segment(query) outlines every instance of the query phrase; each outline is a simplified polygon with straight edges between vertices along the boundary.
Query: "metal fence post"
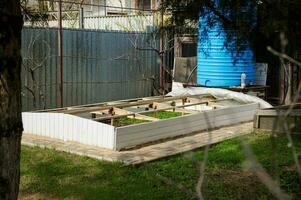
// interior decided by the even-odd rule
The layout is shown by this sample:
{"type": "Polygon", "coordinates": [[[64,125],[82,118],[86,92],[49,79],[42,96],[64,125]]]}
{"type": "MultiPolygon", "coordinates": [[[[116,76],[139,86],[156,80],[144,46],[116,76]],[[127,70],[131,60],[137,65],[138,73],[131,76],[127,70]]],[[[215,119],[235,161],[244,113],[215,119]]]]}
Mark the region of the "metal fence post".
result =
{"type": "Polygon", "coordinates": [[[79,27],[80,29],[84,29],[84,11],[83,7],[80,7],[79,14],[79,27]]]}
{"type": "Polygon", "coordinates": [[[62,107],[63,107],[63,75],[62,50],[62,9],[62,1],[60,0],[58,2],[58,64],[57,72],[58,78],[58,86],[59,90],[57,98],[57,106],[62,107]]]}

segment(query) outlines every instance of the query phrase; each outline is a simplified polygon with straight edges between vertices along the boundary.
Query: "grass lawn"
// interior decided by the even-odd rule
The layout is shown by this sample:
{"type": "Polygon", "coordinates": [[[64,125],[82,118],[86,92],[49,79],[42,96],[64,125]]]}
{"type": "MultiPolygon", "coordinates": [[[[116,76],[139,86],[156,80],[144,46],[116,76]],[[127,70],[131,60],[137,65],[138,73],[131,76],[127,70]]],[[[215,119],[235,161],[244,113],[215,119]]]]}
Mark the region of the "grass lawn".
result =
{"type": "MultiPolygon", "coordinates": [[[[175,117],[182,116],[182,113],[180,112],[164,111],[158,111],[160,112],[156,112],[155,117],[155,118],[162,119],[166,119],[175,117]]],[[[144,114],[151,117],[154,117],[154,113],[146,113],[148,114],[144,114]]],[[[186,114],[185,112],[184,115],[186,114]]]]}
{"type": "MultiPolygon", "coordinates": [[[[44,199],[117,199],[136,200],[145,199],[192,199],[198,178],[199,162],[204,158],[204,150],[200,149],[135,167],[130,166],[126,167],[119,163],[111,163],[46,149],[26,147],[22,145],[21,164],[21,198],[44,199]]],[[[261,182],[250,172],[245,169],[246,163],[240,139],[234,139],[213,146],[209,151],[208,163],[203,188],[205,199],[274,199],[261,182]]],[[[266,134],[253,134],[243,138],[251,145],[259,161],[272,176],[278,177],[281,187],[295,199],[301,199],[301,180],[296,172],[291,152],[285,137],[276,137],[277,156],[273,156],[270,136],[266,134]],[[277,167],[272,163],[279,163],[277,167]]],[[[301,137],[295,137],[294,140],[300,160],[301,146],[301,137]]]]}
{"type": "Polygon", "coordinates": [[[129,125],[143,123],[148,122],[150,121],[138,119],[133,118],[121,117],[122,118],[118,118],[114,120],[114,126],[118,127],[125,126],[129,125]]]}
{"type": "MultiPolygon", "coordinates": [[[[147,122],[151,122],[147,120],[143,120],[134,118],[121,117],[114,120],[114,126],[118,127],[130,125],[143,123],[147,122]]],[[[182,113],[178,112],[164,111],[159,111],[158,113],[157,111],[155,118],[162,119],[166,119],[175,117],[182,116],[182,113]]],[[[144,114],[147,116],[153,117],[153,113],[146,113],[148,114],[144,114]]]]}

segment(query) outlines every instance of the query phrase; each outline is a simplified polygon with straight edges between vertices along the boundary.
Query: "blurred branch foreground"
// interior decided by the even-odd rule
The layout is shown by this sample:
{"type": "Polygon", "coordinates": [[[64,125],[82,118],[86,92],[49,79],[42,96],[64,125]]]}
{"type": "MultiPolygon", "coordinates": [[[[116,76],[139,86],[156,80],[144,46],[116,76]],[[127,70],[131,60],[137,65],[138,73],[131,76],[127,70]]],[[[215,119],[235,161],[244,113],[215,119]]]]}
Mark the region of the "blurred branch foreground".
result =
{"type": "MultiPolygon", "coordinates": [[[[189,137],[194,132],[205,131],[207,136],[195,136],[190,147],[185,146],[185,139],[181,138],[170,148],[164,148],[163,156],[172,155],[203,146],[202,157],[192,152],[178,157],[147,164],[141,168],[146,168],[146,173],[152,174],[150,179],[164,188],[168,185],[180,190],[186,198],[209,199],[214,198],[215,193],[210,190],[211,169],[223,172],[223,167],[216,165],[212,167],[212,163],[224,159],[212,153],[212,144],[237,135],[227,131],[227,126],[252,121],[259,104],[239,104],[231,99],[217,99],[211,96],[152,97],[155,95],[164,94],[170,89],[170,84],[174,79],[173,75],[175,54],[189,54],[181,43],[185,40],[193,44],[193,39],[187,39],[187,35],[195,39],[197,22],[192,21],[198,19],[200,10],[211,9],[215,15],[208,24],[208,28],[218,22],[225,28],[235,29],[242,34],[233,41],[228,36],[226,48],[236,48],[240,42],[253,41],[253,48],[258,49],[257,58],[260,62],[268,63],[270,55],[274,55],[279,63],[279,69],[269,64],[271,72],[279,71],[279,78],[271,84],[274,94],[279,84],[279,101],[286,107],[257,111],[255,127],[269,132],[269,139],[264,145],[271,145],[271,152],[267,155],[268,165],[254,147],[245,137],[239,141],[244,153],[240,158],[243,172],[251,173],[271,194],[268,198],[286,199],[297,198],[292,193],[301,194],[297,189],[284,186],[280,172],[281,164],[278,159],[281,155],[278,142],[279,138],[286,137],[287,156],[292,159],[294,183],[301,180],[300,149],[295,146],[300,135],[292,136],[301,125],[298,100],[300,100],[301,84],[295,76],[300,70],[301,63],[296,59],[300,42],[297,24],[292,20],[279,20],[275,14],[286,19],[299,19],[292,6],[299,5],[297,1],[291,1],[287,17],[283,9],[288,1],[275,2],[275,6],[269,1],[262,1],[258,6],[259,24],[250,26],[237,18],[242,17],[252,17],[257,9],[253,8],[252,16],[243,15],[242,9],[246,1],[221,1],[220,7],[215,7],[211,1],[153,1],[117,1],[110,6],[104,0],[97,3],[82,1],[48,1],[21,1],[26,26],[32,26],[23,29],[22,52],[23,57],[22,70],[22,99],[24,111],[47,109],[39,112],[23,112],[23,120],[27,144],[42,146],[46,144],[41,137],[47,137],[50,141],[47,147],[53,148],[62,141],[66,144],[71,141],[80,143],[78,149],[72,150],[72,144],[66,148],[60,147],[62,151],[77,152],[81,149],[89,148],[87,156],[104,159],[104,155],[97,154],[99,148],[106,148],[111,150],[108,157],[115,154],[116,161],[124,156],[127,162],[134,164],[152,160],[159,151],[146,149],[185,135],[189,137]],[[187,162],[189,166],[181,162],[167,173],[166,169],[175,158],[187,162]],[[169,173],[179,170],[181,175],[174,179],[169,173]],[[217,135],[214,129],[220,128],[228,135],[217,135]],[[234,13],[227,18],[222,14],[229,13],[229,9],[234,13]],[[134,151],[141,152],[135,157],[130,153],[134,151]],[[259,41],[255,41],[253,33],[257,34],[259,41]],[[190,164],[198,170],[189,170],[190,164]],[[186,176],[195,182],[184,180],[186,176]],[[184,171],[182,164],[189,169],[184,171]],[[272,110],[273,114],[265,114],[272,110]],[[261,52],[262,48],[268,52],[261,52]],[[122,101],[118,99],[132,99],[122,101]],[[202,145],[195,144],[202,141],[202,145]],[[139,148],[144,147],[144,151],[139,148]]],[[[82,179],[99,183],[92,171],[90,176],[82,179]]],[[[34,190],[24,181],[22,190],[34,190]]],[[[60,191],[54,191],[55,195],[66,198],[60,191]]],[[[36,165],[25,159],[25,166],[36,165]]],[[[47,179],[38,174],[38,178],[47,183],[47,179]]],[[[26,149],[24,154],[35,151],[35,149],[26,149]]],[[[222,152],[228,152],[228,148],[222,145],[222,152]]],[[[133,168],[134,174],[139,173],[140,168],[133,168]]],[[[231,148],[227,160],[231,164],[231,148]]],[[[150,186],[138,181],[147,190],[150,186]]],[[[161,198],[177,197],[162,194],[161,198]]],[[[129,167],[115,170],[133,170],[129,167]]],[[[43,192],[50,190],[42,185],[43,192]]],[[[53,167],[53,162],[50,157],[49,165],[53,167]]],[[[113,196],[120,191],[111,191],[113,196]]],[[[58,182],[50,175],[49,179],[58,182]]],[[[86,195],[75,193],[76,196],[86,195]]],[[[69,171],[63,167],[62,171],[69,171]]],[[[243,198],[252,198],[252,195],[243,198]]],[[[87,161],[93,163],[97,161],[87,161]]]]}

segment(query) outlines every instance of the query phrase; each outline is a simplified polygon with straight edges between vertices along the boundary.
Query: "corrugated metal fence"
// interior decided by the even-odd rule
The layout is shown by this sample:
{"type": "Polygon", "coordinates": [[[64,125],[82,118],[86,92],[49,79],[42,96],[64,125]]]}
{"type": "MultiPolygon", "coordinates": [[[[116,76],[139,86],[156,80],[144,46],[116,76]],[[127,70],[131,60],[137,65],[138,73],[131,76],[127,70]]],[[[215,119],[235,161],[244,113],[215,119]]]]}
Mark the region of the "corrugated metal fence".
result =
{"type": "MultiPolygon", "coordinates": [[[[149,48],[148,40],[150,35],[145,33],[116,32],[100,31],[63,29],[63,74],[64,106],[78,105],[113,100],[148,96],[152,96],[158,83],[159,72],[158,55],[153,51],[145,50],[141,50],[149,48]],[[139,46],[140,50],[138,50],[135,45],[139,46]]],[[[22,103],[24,111],[57,107],[58,84],[57,73],[57,29],[53,28],[34,28],[24,27],[22,34],[22,54],[23,58],[22,71],[22,103]]],[[[158,41],[155,41],[153,45],[158,45],[158,41]]]]}

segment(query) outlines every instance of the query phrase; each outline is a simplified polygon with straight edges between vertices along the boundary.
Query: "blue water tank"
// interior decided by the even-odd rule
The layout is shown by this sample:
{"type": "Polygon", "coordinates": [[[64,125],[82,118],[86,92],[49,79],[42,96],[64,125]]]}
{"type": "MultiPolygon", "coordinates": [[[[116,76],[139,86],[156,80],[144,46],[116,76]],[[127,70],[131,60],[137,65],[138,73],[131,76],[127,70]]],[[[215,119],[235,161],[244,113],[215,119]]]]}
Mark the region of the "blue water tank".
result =
{"type": "Polygon", "coordinates": [[[255,61],[253,52],[249,44],[245,44],[245,50],[241,51],[238,55],[233,55],[231,51],[227,49],[224,45],[227,37],[226,31],[231,31],[231,34],[235,36],[235,31],[231,30],[223,30],[222,25],[216,25],[208,30],[207,22],[208,17],[200,17],[199,21],[198,48],[198,52],[197,81],[199,85],[216,87],[239,86],[241,83],[241,74],[244,73],[246,74],[246,79],[245,81],[247,85],[254,83],[254,71],[255,61]],[[207,35],[205,39],[203,36],[203,32],[205,28],[207,31],[207,35]]]}

